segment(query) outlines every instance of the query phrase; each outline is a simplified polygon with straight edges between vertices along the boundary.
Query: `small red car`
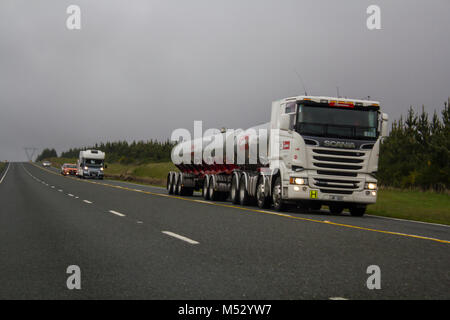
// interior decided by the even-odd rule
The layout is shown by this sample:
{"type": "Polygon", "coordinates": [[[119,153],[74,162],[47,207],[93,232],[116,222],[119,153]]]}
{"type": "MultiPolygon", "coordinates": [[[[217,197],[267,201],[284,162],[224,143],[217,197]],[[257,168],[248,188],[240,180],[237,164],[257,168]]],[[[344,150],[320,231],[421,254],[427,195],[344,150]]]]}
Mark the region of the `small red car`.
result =
{"type": "Polygon", "coordinates": [[[61,174],[66,176],[69,175],[76,175],[77,171],[77,167],[76,164],[71,164],[65,163],[67,164],[63,164],[63,166],[61,168],[61,174]]]}

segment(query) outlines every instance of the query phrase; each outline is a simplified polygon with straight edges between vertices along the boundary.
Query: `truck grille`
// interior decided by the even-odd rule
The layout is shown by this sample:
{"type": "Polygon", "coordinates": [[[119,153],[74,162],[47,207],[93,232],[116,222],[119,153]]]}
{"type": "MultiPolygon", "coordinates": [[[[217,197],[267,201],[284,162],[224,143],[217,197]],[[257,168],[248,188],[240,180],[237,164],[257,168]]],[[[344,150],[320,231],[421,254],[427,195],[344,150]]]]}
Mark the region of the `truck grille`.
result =
{"type": "Polygon", "coordinates": [[[363,189],[363,181],[357,178],[359,170],[363,169],[366,158],[366,153],[358,151],[336,150],[323,149],[313,148],[311,153],[312,153],[311,159],[313,167],[317,169],[317,175],[312,177],[311,186],[320,189],[321,192],[326,193],[344,194],[349,195],[355,191],[363,189]]]}

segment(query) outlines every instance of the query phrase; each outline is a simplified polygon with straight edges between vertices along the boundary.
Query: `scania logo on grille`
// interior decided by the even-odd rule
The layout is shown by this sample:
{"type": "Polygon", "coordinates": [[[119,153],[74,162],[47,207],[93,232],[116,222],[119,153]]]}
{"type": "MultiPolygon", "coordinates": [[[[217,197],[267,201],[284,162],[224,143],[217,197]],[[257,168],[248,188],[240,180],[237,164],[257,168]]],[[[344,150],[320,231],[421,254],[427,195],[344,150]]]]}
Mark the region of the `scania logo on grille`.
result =
{"type": "Polygon", "coordinates": [[[324,142],[324,146],[328,147],[343,148],[356,148],[355,143],[351,142],[347,142],[335,141],[325,140],[324,142]]]}

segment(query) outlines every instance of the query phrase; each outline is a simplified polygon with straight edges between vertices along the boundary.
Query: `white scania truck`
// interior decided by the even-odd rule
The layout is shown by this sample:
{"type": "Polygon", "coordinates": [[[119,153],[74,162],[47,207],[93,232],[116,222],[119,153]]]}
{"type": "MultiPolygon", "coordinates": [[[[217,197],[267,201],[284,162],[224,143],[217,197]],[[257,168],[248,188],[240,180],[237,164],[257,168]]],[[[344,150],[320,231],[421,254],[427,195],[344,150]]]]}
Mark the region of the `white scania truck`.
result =
{"type": "Polygon", "coordinates": [[[86,150],[84,151],[80,151],[79,155],[79,159],[77,161],[77,176],[80,178],[92,178],[103,179],[104,175],[104,170],[105,166],[104,162],[105,158],[105,153],[101,151],[97,150],[86,150]]]}
{"type": "MultiPolygon", "coordinates": [[[[190,150],[190,159],[175,164],[181,172],[169,172],[167,179],[167,187],[169,194],[192,195],[195,190],[202,190],[204,198],[212,201],[229,199],[234,203],[244,205],[254,202],[261,208],[272,207],[280,212],[290,203],[312,210],[318,210],[324,205],[329,206],[331,213],[339,214],[347,207],[354,216],[363,216],[367,205],[377,202],[377,174],[380,143],[382,137],[387,135],[388,128],[387,124],[388,116],[380,111],[379,102],[375,101],[315,96],[297,96],[273,102],[270,122],[238,133],[232,141],[232,148],[237,154],[242,147],[246,151],[244,163],[237,162],[235,153],[229,160],[226,150],[230,150],[226,143],[212,154],[212,159],[198,159],[195,152],[197,147],[206,148],[207,142],[185,141],[174,147],[172,155],[180,156],[180,150],[190,150]],[[263,157],[256,162],[251,163],[251,135],[246,133],[261,128],[268,129],[269,138],[264,142],[256,142],[259,150],[265,142],[267,149],[267,157],[263,157]]],[[[223,141],[229,141],[223,132],[223,141]]]]}

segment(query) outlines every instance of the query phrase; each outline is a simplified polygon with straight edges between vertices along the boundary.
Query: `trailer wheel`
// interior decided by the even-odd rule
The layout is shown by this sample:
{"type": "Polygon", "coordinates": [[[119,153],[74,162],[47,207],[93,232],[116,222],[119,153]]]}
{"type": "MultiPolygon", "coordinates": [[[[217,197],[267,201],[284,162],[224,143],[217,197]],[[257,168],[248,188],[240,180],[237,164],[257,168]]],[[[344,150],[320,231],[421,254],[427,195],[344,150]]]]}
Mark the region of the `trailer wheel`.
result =
{"type": "Polygon", "coordinates": [[[341,214],[344,208],[342,206],[336,205],[331,205],[333,206],[329,206],[329,211],[333,214],[341,214]]]}
{"type": "Polygon", "coordinates": [[[234,174],[232,178],[231,185],[230,194],[231,202],[234,204],[238,204],[240,200],[239,199],[239,189],[238,185],[239,185],[238,179],[238,175],[236,174],[234,174]]]}
{"type": "Polygon", "coordinates": [[[205,176],[205,177],[203,185],[202,193],[203,197],[205,200],[209,200],[209,194],[208,190],[209,184],[209,176],[205,176]]]}
{"type": "Polygon", "coordinates": [[[209,199],[213,201],[217,201],[219,197],[218,191],[214,190],[214,176],[211,176],[209,180],[208,191],[209,195],[209,199]]]}
{"type": "Polygon", "coordinates": [[[184,189],[185,189],[182,185],[181,176],[178,177],[177,188],[177,195],[179,195],[183,196],[184,194],[184,189]]]}
{"type": "Polygon", "coordinates": [[[240,205],[244,206],[249,204],[249,196],[245,183],[245,176],[243,175],[240,180],[239,189],[239,197],[240,205]]]}
{"type": "Polygon", "coordinates": [[[256,198],[257,204],[259,208],[267,208],[270,206],[270,202],[269,199],[266,194],[264,187],[264,177],[260,177],[258,180],[257,188],[256,193],[256,198]]]}
{"type": "Polygon", "coordinates": [[[282,177],[278,176],[275,181],[273,188],[272,194],[272,198],[273,206],[276,211],[283,211],[285,207],[285,205],[282,199],[282,191],[281,178],[282,177]]]}
{"type": "Polygon", "coordinates": [[[350,212],[352,216],[359,216],[359,217],[364,215],[366,210],[366,206],[353,206],[355,207],[350,207],[350,212]]]}

